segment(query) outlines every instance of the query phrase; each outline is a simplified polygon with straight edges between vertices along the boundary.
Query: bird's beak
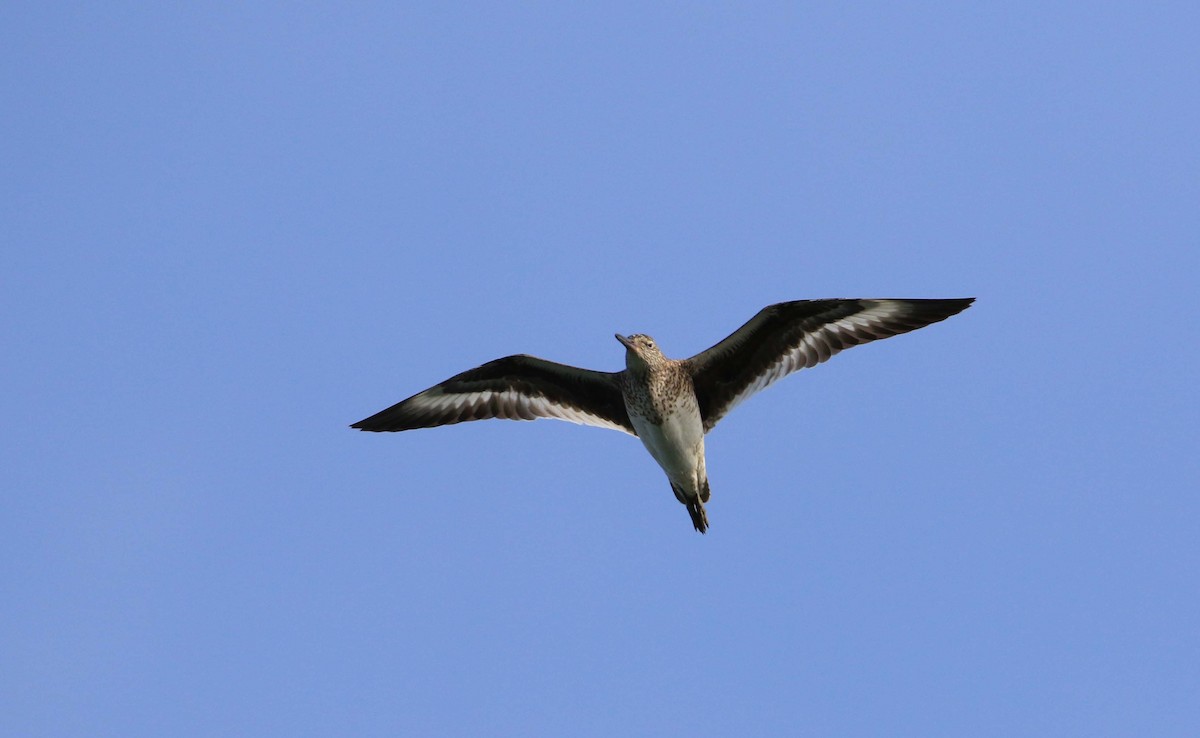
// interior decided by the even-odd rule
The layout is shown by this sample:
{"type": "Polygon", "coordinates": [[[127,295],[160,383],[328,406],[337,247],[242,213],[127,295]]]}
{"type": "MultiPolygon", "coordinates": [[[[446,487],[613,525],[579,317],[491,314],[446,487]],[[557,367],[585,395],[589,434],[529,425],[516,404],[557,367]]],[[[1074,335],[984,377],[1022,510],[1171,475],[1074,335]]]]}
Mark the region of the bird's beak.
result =
{"type": "Polygon", "coordinates": [[[615,338],[623,345],[628,349],[633,351],[633,347],[628,339],[620,334],[615,334],[615,338]]]}

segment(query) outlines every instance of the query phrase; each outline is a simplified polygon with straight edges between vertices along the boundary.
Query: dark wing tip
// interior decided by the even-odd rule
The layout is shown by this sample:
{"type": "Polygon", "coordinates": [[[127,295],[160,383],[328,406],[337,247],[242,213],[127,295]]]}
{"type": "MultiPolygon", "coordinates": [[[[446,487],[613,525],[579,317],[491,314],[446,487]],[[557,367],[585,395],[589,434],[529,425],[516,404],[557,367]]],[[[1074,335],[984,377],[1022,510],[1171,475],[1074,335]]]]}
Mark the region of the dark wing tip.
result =
{"type": "Polygon", "coordinates": [[[910,306],[913,315],[929,319],[934,322],[946,319],[965,310],[972,305],[976,298],[970,297],[966,298],[960,298],[913,300],[901,300],[910,306]]]}
{"type": "MultiPolygon", "coordinates": [[[[890,315],[879,317],[879,328],[884,330],[884,335],[876,335],[872,338],[883,338],[915,330],[947,319],[967,309],[974,302],[975,298],[965,298],[899,299],[883,299],[878,302],[893,304],[894,308],[890,315]]],[[[865,300],[868,304],[877,301],[865,300]]]]}
{"type": "Polygon", "coordinates": [[[350,428],[370,432],[392,432],[424,427],[429,424],[420,422],[420,418],[414,417],[408,410],[407,400],[350,425],[350,428]]]}

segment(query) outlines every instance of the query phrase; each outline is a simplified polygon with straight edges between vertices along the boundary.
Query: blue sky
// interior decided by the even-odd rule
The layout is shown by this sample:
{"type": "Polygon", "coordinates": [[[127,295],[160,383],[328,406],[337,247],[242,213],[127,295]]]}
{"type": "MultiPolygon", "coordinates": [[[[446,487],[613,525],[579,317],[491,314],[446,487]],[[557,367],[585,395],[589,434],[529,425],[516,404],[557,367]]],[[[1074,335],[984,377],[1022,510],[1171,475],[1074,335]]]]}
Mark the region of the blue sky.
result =
{"type": "Polygon", "coordinates": [[[13,4],[0,8],[0,309],[3,442],[0,446],[0,733],[17,736],[626,735],[1194,735],[1200,720],[1200,623],[1195,290],[1200,269],[1200,53],[1192,4],[1036,3],[969,4],[452,4],[13,4]],[[404,434],[360,434],[346,426],[456,372],[519,351],[609,371],[624,360],[612,333],[649,332],[674,357],[704,350],[772,301],[835,297],[979,297],[971,311],[922,331],[849,351],[744,403],[708,437],[711,534],[696,536],[655,463],[634,438],[566,423],[477,423],[404,434]]]}

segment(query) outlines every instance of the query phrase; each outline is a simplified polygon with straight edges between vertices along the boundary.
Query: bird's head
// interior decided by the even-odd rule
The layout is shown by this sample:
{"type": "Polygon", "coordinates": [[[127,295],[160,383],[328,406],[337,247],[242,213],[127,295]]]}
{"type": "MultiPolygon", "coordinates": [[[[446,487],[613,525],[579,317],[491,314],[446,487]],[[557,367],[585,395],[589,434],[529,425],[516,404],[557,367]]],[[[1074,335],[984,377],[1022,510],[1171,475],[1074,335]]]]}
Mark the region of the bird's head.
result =
{"type": "Polygon", "coordinates": [[[649,336],[642,334],[634,334],[629,336],[615,335],[616,339],[626,347],[626,364],[628,369],[645,369],[665,362],[666,358],[662,353],[655,341],[649,336]]]}

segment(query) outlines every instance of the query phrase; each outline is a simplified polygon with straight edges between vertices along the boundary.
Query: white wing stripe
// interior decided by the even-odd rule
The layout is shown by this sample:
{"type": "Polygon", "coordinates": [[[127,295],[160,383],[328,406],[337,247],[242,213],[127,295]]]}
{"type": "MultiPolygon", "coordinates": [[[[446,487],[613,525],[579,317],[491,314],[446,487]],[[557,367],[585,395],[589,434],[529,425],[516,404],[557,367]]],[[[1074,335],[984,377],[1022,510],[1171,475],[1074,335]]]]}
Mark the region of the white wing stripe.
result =
{"type": "Polygon", "coordinates": [[[433,388],[412,398],[411,402],[414,411],[424,411],[430,415],[443,415],[459,417],[465,412],[491,406],[499,416],[530,420],[540,417],[558,419],[579,424],[612,429],[632,434],[627,428],[581,409],[554,403],[542,397],[535,397],[512,390],[497,391],[491,390],[448,394],[439,388],[433,388]]]}

